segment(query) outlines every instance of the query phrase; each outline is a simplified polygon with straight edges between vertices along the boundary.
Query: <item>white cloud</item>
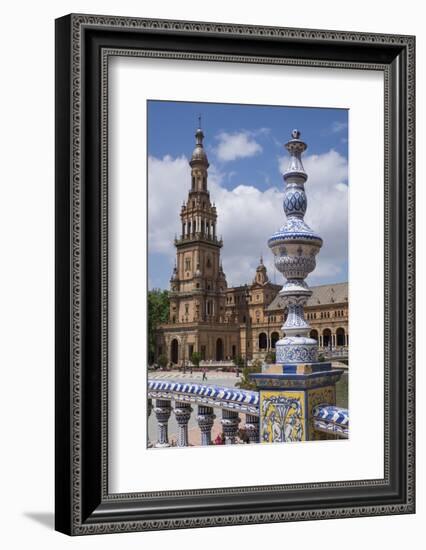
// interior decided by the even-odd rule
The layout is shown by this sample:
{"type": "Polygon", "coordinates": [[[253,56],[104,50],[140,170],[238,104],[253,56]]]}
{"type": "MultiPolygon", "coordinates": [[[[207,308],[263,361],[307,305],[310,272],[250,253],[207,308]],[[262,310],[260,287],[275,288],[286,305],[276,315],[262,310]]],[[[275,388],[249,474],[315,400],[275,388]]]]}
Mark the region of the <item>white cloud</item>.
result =
{"type": "Polygon", "coordinates": [[[346,122],[334,121],[331,127],[331,132],[334,133],[339,133],[347,129],[348,126],[346,122]]]}
{"type": "MultiPolygon", "coordinates": [[[[221,254],[229,286],[243,284],[252,280],[262,252],[270,278],[274,280],[274,269],[272,255],[267,246],[268,237],[286,222],[282,206],[284,184],[262,191],[251,185],[240,184],[229,190],[222,185],[228,175],[219,172],[215,166],[211,164],[208,184],[212,202],[216,203],[218,211],[218,234],[223,236],[224,244],[221,254]]],[[[347,258],[347,224],[348,206],[347,161],[337,151],[332,150],[322,155],[311,155],[304,158],[305,169],[309,175],[306,188],[308,198],[307,223],[323,237],[324,244],[317,258],[317,268],[309,280],[310,285],[335,281],[340,278],[347,258]]],[[[150,251],[163,253],[169,257],[171,267],[175,257],[173,242],[174,233],[180,233],[180,206],[187,196],[190,183],[190,170],[187,159],[181,157],[174,159],[168,156],[161,159],[149,157],[149,233],[150,251]]],[[[279,158],[281,173],[286,169],[288,157],[279,158]]],[[[276,282],[283,283],[282,274],[275,272],[276,282]]]]}
{"type": "Polygon", "coordinates": [[[148,217],[148,234],[150,251],[169,255],[174,254],[173,238],[175,234],[179,234],[180,224],[180,207],[187,198],[190,179],[190,169],[187,159],[183,156],[176,158],[166,156],[161,159],[150,156],[148,160],[148,194],[149,198],[148,217]]]}
{"type": "Polygon", "coordinates": [[[261,191],[253,186],[239,185],[231,190],[224,189],[215,181],[211,187],[211,196],[215,197],[218,213],[218,233],[223,235],[224,244],[222,254],[224,269],[227,276],[228,284],[233,285],[243,284],[252,280],[254,276],[255,269],[259,262],[259,256],[263,254],[271,276],[273,267],[266,242],[268,238],[278,227],[283,220],[282,201],[282,193],[276,188],[271,188],[265,191],[261,191]]]}
{"type": "MultiPolygon", "coordinates": [[[[262,152],[262,147],[254,138],[252,132],[242,131],[243,132],[233,133],[222,132],[215,137],[219,142],[215,150],[216,155],[218,159],[223,162],[232,161],[241,158],[251,157],[262,152]]],[[[264,132],[265,129],[260,129],[264,132]]]]}
{"type": "MultiPolygon", "coordinates": [[[[341,275],[344,263],[347,259],[348,231],[348,194],[349,190],[347,185],[348,171],[347,159],[334,150],[331,150],[324,154],[318,155],[308,155],[303,158],[303,164],[308,175],[308,179],[305,185],[308,201],[308,206],[305,221],[323,238],[324,244],[317,258],[317,269],[309,276],[309,283],[313,284],[327,280],[331,282],[341,275]]],[[[288,163],[288,157],[282,157],[279,162],[280,170],[284,173],[288,163]]]]}

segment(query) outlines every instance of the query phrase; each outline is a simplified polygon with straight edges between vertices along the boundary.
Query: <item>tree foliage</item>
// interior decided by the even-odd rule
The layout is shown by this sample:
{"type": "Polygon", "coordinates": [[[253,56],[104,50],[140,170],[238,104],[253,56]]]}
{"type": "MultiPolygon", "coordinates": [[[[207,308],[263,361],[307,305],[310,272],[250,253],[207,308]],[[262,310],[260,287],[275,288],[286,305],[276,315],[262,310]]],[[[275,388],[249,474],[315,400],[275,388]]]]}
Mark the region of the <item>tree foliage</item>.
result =
{"type": "Polygon", "coordinates": [[[242,370],[241,380],[234,385],[242,389],[252,390],[256,390],[256,385],[254,381],[250,379],[250,374],[255,373],[261,372],[262,367],[262,363],[259,359],[255,359],[250,366],[245,366],[242,370]]]}
{"type": "Polygon", "coordinates": [[[169,315],[169,299],[167,290],[154,289],[149,291],[148,292],[148,359],[150,364],[154,361],[156,353],[156,343],[155,332],[160,324],[168,321],[169,315]]]}
{"type": "Polygon", "coordinates": [[[245,362],[244,358],[240,355],[236,355],[233,359],[233,362],[236,367],[240,369],[244,368],[245,362]]]}
{"type": "Polygon", "coordinates": [[[163,369],[167,367],[168,362],[167,355],[163,354],[162,354],[157,358],[157,362],[159,366],[163,369]]]}
{"type": "Polygon", "coordinates": [[[199,367],[200,363],[202,359],[202,356],[200,352],[193,352],[190,359],[192,363],[195,367],[199,367]]]}

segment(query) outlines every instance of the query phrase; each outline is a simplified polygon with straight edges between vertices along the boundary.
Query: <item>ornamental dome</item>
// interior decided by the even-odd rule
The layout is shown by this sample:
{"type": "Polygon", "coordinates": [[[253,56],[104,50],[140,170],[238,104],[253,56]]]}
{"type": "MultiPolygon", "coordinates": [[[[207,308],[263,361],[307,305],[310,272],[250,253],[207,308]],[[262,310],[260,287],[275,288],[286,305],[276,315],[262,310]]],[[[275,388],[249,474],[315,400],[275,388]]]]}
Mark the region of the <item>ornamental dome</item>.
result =
{"type": "Polygon", "coordinates": [[[260,262],[256,269],[257,272],[266,272],[266,268],[263,262],[263,258],[261,255],[260,260],[260,262]]]}
{"type": "Polygon", "coordinates": [[[267,283],[269,281],[267,273],[267,269],[263,262],[263,258],[261,255],[260,260],[260,262],[256,269],[256,274],[254,278],[253,283],[257,283],[263,285],[267,283]]]}
{"type": "Polygon", "coordinates": [[[207,156],[203,146],[203,142],[204,136],[202,129],[198,128],[195,134],[196,141],[196,145],[194,149],[192,154],[190,163],[191,167],[198,165],[202,165],[208,168],[209,164],[207,156]]]}

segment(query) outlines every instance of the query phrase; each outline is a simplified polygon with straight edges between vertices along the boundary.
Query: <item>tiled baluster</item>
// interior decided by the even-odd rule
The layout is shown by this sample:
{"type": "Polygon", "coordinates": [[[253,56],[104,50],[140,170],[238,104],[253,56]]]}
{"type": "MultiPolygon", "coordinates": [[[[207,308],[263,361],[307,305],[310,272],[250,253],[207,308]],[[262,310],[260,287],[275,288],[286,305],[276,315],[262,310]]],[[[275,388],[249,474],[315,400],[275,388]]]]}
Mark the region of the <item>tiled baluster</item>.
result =
{"type": "Polygon", "coordinates": [[[221,422],[223,427],[223,431],[225,439],[225,444],[235,444],[238,431],[238,427],[240,420],[238,412],[233,411],[229,411],[224,409],[222,412],[222,417],[221,422]]]}
{"type": "Polygon", "coordinates": [[[171,404],[169,400],[160,399],[156,399],[156,405],[154,409],[158,425],[158,440],[155,446],[158,447],[169,447],[168,436],[168,421],[170,417],[171,413],[171,404]]]}
{"type": "Polygon", "coordinates": [[[178,434],[177,447],[184,447],[188,446],[188,424],[191,414],[192,410],[190,403],[184,402],[176,402],[174,409],[174,413],[178,424],[178,434]]]}
{"type": "Polygon", "coordinates": [[[248,414],[245,415],[246,420],[245,425],[246,432],[249,439],[250,443],[259,443],[259,424],[260,420],[258,416],[248,414]]]}
{"type": "MultiPolygon", "coordinates": [[[[149,420],[153,407],[152,404],[152,400],[153,399],[149,398],[147,400],[147,419],[149,420]]],[[[153,446],[153,445],[149,438],[149,428],[147,431],[147,445],[149,448],[153,446]]]]}
{"type": "Polygon", "coordinates": [[[199,405],[197,418],[199,427],[201,432],[201,445],[211,445],[211,430],[214,422],[215,416],[213,412],[213,408],[211,407],[199,405]]]}

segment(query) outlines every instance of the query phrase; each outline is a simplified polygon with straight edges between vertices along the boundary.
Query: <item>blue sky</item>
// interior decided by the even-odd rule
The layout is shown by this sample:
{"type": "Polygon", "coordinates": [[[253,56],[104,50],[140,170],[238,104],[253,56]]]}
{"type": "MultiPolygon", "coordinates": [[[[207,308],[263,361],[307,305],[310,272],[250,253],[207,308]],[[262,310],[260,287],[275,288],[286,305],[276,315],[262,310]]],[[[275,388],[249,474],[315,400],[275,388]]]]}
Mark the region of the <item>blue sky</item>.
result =
{"type": "Polygon", "coordinates": [[[348,111],[336,109],[148,101],[148,156],[149,245],[148,272],[150,287],[168,288],[175,255],[173,243],[174,234],[180,230],[179,218],[180,206],[187,195],[190,183],[190,170],[188,162],[194,146],[194,133],[201,115],[205,146],[210,163],[209,184],[211,199],[218,206],[218,232],[224,238],[223,262],[229,285],[241,284],[252,280],[259,257],[263,253],[270,277],[278,283],[284,280],[273,266],[272,256],[266,244],[269,235],[285,223],[281,197],[284,188],[282,176],[288,157],[283,145],[289,138],[292,128],[298,128],[308,145],[304,158],[304,165],[309,177],[306,187],[309,208],[305,220],[326,239],[318,257],[317,270],[309,278],[310,285],[347,281],[348,111]]]}

